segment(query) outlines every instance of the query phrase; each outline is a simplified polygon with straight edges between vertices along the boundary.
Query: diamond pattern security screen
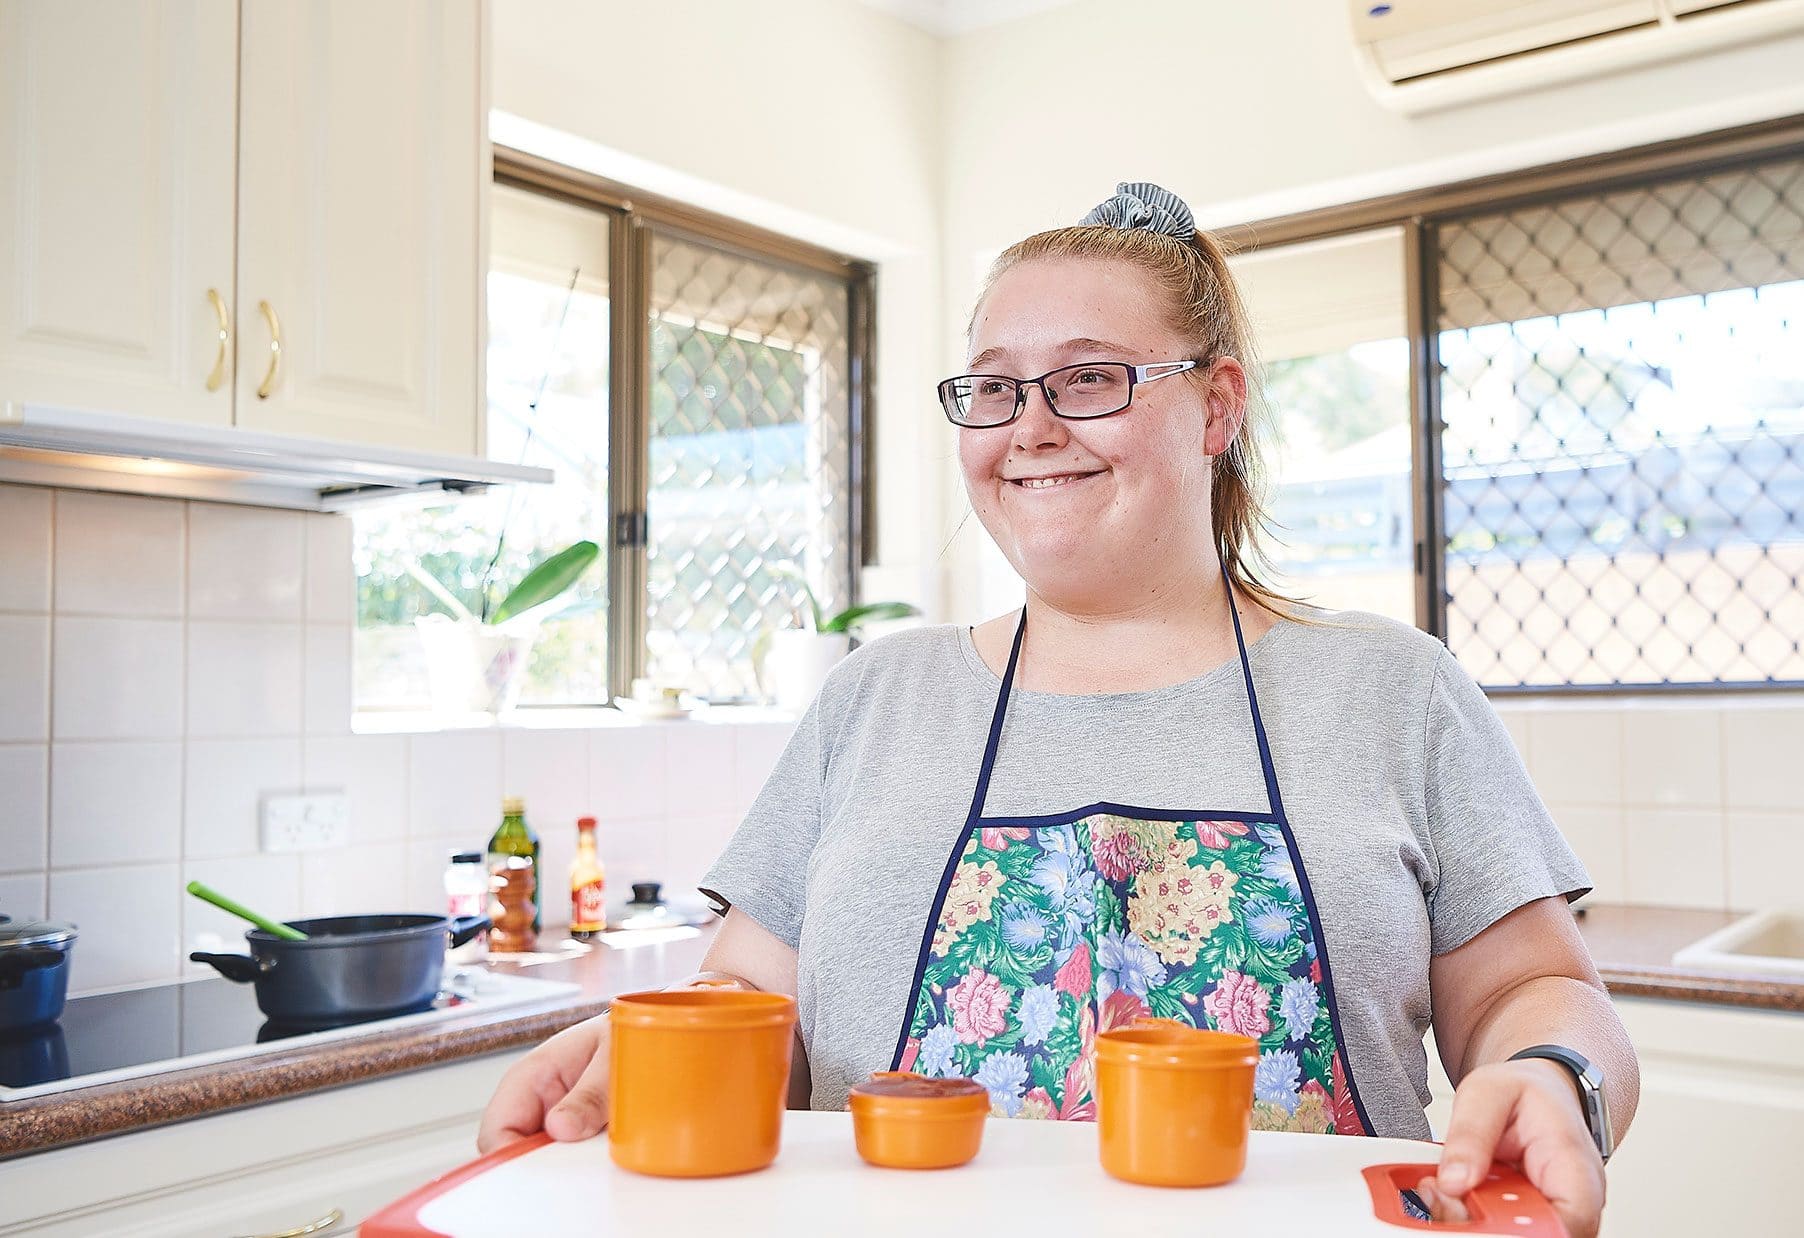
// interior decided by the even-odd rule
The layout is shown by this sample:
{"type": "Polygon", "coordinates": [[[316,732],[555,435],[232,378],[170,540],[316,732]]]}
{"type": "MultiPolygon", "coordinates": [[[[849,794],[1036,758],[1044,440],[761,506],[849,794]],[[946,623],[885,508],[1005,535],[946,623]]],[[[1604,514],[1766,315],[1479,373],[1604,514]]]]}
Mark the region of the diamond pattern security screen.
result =
{"type": "Polygon", "coordinates": [[[1439,223],[1437,349],[1447,640],[1467,669],[1488,688],[1804,683],[1804,161],[1792,159],[1439,223]]]}
{"type": "Polygon", "coordinates": [[[653,236],[650,317],[646,674],[661,684],[677,685],[715,701],[760,697],[753,650],[764,630],[805,623],[804,578],[827,614],[850,604],[853,562],[850,284],[826,274],[793,268],[682,238],[653,236]]]}

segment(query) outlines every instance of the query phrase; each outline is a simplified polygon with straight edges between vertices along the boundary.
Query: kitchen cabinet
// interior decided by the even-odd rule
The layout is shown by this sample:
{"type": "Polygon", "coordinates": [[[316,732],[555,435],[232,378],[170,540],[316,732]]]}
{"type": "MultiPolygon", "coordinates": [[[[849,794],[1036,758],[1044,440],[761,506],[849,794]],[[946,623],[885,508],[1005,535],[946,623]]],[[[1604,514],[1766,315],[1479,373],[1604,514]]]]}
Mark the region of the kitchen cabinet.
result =
{"type": "Polygon", "coordinates": [[[0,0],[0,165],[12,172],[0,194],[0,401],[160,417],[463,455],[480,453],[486,143],[482,0],[374,6],[354,0],[302,4],[174,0],[122,7],[102,0],[0,0]]]}
{"type": "MultiPolygon", "coordinates": [[[[1797,1221],[1793,1172],[1799,1148],[1804,1147],[1804,1014],[1651,999],[1617,998],[1614,1003],[1640,1057],[1642,1088],[1636,1121],[1609,1167],[1607,1208],[1600,1238],[1692,1238],[1699,1234],[1778,1234],[1795,1232],[1797,1221]]],[[[1451,1091],[1429,1046],[1435,1102],[1429,1112],[1437,1134],[1445,1131],[1451,1091]]]]}
{"type": "Polygon", "coordinates": [[[122,6],[105,0],[0,0],[0,402],[111,411],[222,425],[232,422],[231,356],[218,339],[234,294],[237,0],[154,0],[122,6]]]}
{"type": "Polygon", "coordinates": [[[0,1237],[69,1238],[105,1233],[112,1238],[203,1238],[293,1232],[339,1210],[344,1220],[310,1238],[349,1236],[367,1215],[474,1156],[479,1115],[501,1076],[525,1051],[479,1058],[7,1161],[0,1162],[0,1237]]]}

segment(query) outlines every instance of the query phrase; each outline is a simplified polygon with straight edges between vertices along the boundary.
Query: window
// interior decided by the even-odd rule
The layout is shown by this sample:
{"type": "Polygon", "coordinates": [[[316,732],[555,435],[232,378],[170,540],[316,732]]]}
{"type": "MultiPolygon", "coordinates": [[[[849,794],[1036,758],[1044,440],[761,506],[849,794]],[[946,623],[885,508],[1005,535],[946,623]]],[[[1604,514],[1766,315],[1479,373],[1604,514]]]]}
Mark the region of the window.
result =
{"type": "Polygon", "coordinates": [[[1437,323],[1446,632],[1450,648],[1482,683],[1497,687],[1804,682],[1804,250],[1804,160],[1786,160],[1449,221],[1436,228],[1440,297],[1437,323]]]}
{"type": "Polygon", "coordinates": [[[686,214],[674,226],[601,187],[551,175],[549,184],[496,183],[491,194],[486,433],[491,458],[553,469],[552,486],[502,488],[434,509],[381,509],[358,516],[356,532],[359,624],[355,673],[359,709],[424,709],[434,703],[416,621],[434,613],[484,615],[534,563],[578,540],[603,546],[605,559],[560,599],[533,639],[518,703],[542,706],[605,703],[641,674],[717,701],[761,698],[752,659],[761,631],[800,620],[805,580],[825,607],[850,604],[862,528],[863,348],[859,330],[869,270],[747,229],[686,214]]]}
{"type": "Polygon", "coordinates": [[[1266,354],[1274,485],[1269,553],[1285,591],[1324,604],[1416,618],[1492,693],[1804,686],[1804,122],[1787,121],[1245,226],[1227,237],[1247,248],[1234,259],[1266,354]]]}

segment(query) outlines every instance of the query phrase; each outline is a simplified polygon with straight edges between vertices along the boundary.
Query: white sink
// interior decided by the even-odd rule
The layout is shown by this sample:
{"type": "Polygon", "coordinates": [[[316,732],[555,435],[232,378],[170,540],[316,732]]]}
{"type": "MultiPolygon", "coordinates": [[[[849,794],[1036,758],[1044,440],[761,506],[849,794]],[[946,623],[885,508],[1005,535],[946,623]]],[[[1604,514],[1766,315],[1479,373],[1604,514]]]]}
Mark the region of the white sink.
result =
{"type": "Polygon", "coordinates": [[[1750,914],[1674,954],[1675,965],[1714,971],[1750,971],[1804,982],[1804,911],[1767,910],[1750,914]]]}

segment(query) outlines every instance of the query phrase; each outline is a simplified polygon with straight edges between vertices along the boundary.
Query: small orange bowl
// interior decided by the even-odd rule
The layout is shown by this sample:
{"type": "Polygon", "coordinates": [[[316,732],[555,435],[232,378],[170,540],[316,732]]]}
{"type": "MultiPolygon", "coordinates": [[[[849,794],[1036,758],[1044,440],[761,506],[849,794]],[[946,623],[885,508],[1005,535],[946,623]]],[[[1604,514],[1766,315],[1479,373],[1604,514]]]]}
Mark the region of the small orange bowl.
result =
{"type": "Polygon", "coordinates": [[[1179,1187],[1215,1186],[1234,1180],[1245,1168],[1259,1042],[1247,1037],[1193,1027],[1170,1019],[1140,1019],[1131,1026],[1100,1033],[1095,1038],[1096,1099],[1101,1163],[1116,1178],[1144,1185],[1179,1187]]]}
{"type": "Polygon", "coordinates": [[[978,1153],[990,1104],[986,1089],[964,1078],[936,1079],[910,1072],[873,1072],[870,1080],[851,1089],[849,1096],[857,1151],[866,1162],[882,1167],[925,1170],[949,1168],[969,1163],[978,1153]]]}

